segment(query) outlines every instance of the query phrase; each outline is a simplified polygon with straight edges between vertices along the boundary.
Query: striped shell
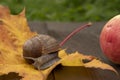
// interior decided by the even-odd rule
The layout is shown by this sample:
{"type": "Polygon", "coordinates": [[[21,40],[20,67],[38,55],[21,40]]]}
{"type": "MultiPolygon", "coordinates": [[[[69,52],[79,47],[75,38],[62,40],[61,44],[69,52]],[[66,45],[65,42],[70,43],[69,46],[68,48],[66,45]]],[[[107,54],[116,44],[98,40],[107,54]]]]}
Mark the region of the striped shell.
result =
{"type": "Polygon", "coordinates": [[[23,48],[23,57],[27,57],[36,58],[40,57],[42,55],[47,54],[58,51],[60,48],[58,41],[52,37],[47,35],[39,34],[41,35],[37,35],[31,38],[24,43],[23,48]]]}

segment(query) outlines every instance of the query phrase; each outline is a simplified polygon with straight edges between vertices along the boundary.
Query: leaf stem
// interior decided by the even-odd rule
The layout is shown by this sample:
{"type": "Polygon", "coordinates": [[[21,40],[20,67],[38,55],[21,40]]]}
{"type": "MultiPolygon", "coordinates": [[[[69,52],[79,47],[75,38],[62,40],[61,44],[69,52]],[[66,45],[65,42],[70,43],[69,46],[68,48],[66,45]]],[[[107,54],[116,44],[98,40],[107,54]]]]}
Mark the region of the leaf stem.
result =
{"type": "Polygon", "coordinates": [[[90,22],[84,25],[79,27],[70,33],[59,45],[62,46],[74,35],[83,29],[92,25],[92,23],[90,22]]]}

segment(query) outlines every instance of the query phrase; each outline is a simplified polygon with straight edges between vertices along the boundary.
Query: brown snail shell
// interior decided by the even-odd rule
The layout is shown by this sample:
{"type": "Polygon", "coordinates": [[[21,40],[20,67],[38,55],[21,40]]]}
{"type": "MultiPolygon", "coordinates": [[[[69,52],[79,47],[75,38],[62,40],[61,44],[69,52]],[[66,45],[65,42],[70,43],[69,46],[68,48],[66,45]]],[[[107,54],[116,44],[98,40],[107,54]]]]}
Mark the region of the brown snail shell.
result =
{"type": "Polygon", "coordinates": [[[25,42],[23,46],[23,56],[26,57],[31,57],[36,58],[41,56],[41,55],[50,53],[58,51],[60,48],[60,47],[57,40],[50,36],[46,35],[38,35],[36,36],[35,36],[25,42]]]}
{"type": "Polygon", "coordinates": [[[31,58],[37,58],[43,55],[51,53],[58,51],[59,51],[60,47],[58,41],[52,37],[47,35],[39,34],[41,35],[37,35],[29,39],[24,43],[23,48],[23,57],[26,57],[25,59],[28,63],[32,63],[35,62],[31,59],[32,60],[26,58],[28,57],[31,58]]]}

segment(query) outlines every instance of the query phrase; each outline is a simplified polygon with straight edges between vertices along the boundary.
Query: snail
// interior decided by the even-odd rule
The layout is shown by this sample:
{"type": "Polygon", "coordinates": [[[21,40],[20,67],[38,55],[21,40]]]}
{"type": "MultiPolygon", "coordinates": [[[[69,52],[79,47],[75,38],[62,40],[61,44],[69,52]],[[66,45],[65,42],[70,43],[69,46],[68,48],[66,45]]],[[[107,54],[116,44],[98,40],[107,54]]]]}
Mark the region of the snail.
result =
{"type": "Polygon", "coordinates": [[[31,64],[32,63],[35,67],[36,68],[40,70],[41,69],[45,69],[46,66],[44,65],[49,65],[49,66],[56,61],[60,60],[59,59],[57,55],[57,54],[60,49],[60,45],[59,45],[57,40],[54,38],[50,36],[42,34],[38,35],[37,35],[29,39],[24,43],[23,48],[23,56],[27,62],[31,64]],[[50,53],[52,54],[49,54],[50,53]],[[45,63],[47,64],[44,64],[45,63]],[[41,66],[42,65],[44,66],[41,66]]]}
{"type": "MultiPolygon", "coordinates": [[[[39,57],[42,55],[43,55],[54,52],[59,51],[60,47],[57,40],[50,36],[42,34],[38,35],[37,35],[29,39],[24,43],[23,48],[23,56],[26,57],[38,58],[39,57]]],[[[27,62],[32,63],[30,61],[27,62]]]]}
{"type": "Polygon", "coordinates": [[[60,58],[58,56],[58,52],[68,39],[72,38],[70,37],[74,35],[82,29],[83,29],[91,25],[91,23],[87,23],[89,24],[86,24],[76,29],[71,33],[59,44],[57,40],[54,38],[48,35],[40,34],[37,35],[29,39],[24,43],[23,48],[23,57],[28,63],[33,65],[35,68],[39,70],[48,68],[56,62],[60,60],[60,58]]]}

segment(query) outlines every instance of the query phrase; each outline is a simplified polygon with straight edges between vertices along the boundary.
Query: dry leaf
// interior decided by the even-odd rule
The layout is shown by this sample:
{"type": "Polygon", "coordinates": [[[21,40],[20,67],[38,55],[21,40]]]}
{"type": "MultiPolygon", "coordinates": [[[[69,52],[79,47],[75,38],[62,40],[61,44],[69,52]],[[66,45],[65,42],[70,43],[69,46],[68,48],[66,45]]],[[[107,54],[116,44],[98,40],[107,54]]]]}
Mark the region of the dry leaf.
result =
{"type": "Polygon", "coordinates": [[[8,8],[6,7],[0,6],[0,73],[1,75],[11,73],[9,72],[14,72],[19,73],[19,75],[23,77],[21,80],[33,80],[31,79],[39,80],[43,80],[44,78],[43,73],[42,75],[41,71],[38,71],[33,68],[33,66],[28,65],[25,61],[22,56],[22,47],[24,42],[31,37],[37,34],[32,32],[31,32],[28,26],[27,21],[25,17],[25,9],[18,15],[10,15],[10,12],[8,8]]]}
{"type": "MultiPolygon", "coordinates": [[[[114,68],[109,65],[102,62],[95,57],[93,56],[88,56],[81,54],[77,52],[73,53],[68,55],[68,56],[62,58],[64,59],[61,59],[61,64],[64,66],[82,66],[92,68],[92,67],[95,68],[99,68],[104,70],[105,69],[113,71],[116,73],[118,72],[114,69],[114,68]],[[87,60],[89,62],[86,62],[85,61],[85,64],[83,60],[87,60]]],[[[63,55],[64,53],[65,55],[65,51],[64,51],[59,52],[63,55]]]]}
{"type": "Polygon", "coordinates": [[[1,6],[0,7],[0,75],[7,74],[11,73],[9,72],[14,72],[19,74],[22,78],[21,80],[46,80],[46,79],[49,74],[58,64],[62,64],[64,66],[78,66],[91,67],[104,69],[108,69],[116,72],[112,67],[108,65],[101,62],[94,57],[92,56],[86,56],[81,54],[77,52],[76,53],[68,54],[64,51],[66,50],[62,50],[59,52],[59,56],[61,59],[52,66],[49,68],[45,70],[37,71],[39,70],[34,69],[34,67],[26,63],[22,55],[22,47],[25,41],[33,36],[34,36],[38,33],[31,32],[27,23],[27,21],[25,17],[25,9],[18,15],[11,15],[9,9],[7,7],[1,6]],[[85,59],[90,61],[86,63],[83,62],[83,61],[85,59]]]}
{"type": "Polygon", "coordinates": [[[119,73],[111,66],[102,62],[95,57],[93,56],[84,55],[80,53],[77,52],[69,54],[66,53],[65,50],[61,50],[60,52],[59,50],[59,57],[62,59],[54,64],[54,65],[47,69],[41,72],[45,73],[43,74],[47,76],[44,77],[47,77],[52,70],[59,64],[62,64],[64,66],[82,66],[88,68],[99,68],[104,70],[104,69],[113,71],[114,72],[117,74],[119,73]],[[87,60],[90,62],[84,63],[84,62],[83,60],[87,60]]]}

